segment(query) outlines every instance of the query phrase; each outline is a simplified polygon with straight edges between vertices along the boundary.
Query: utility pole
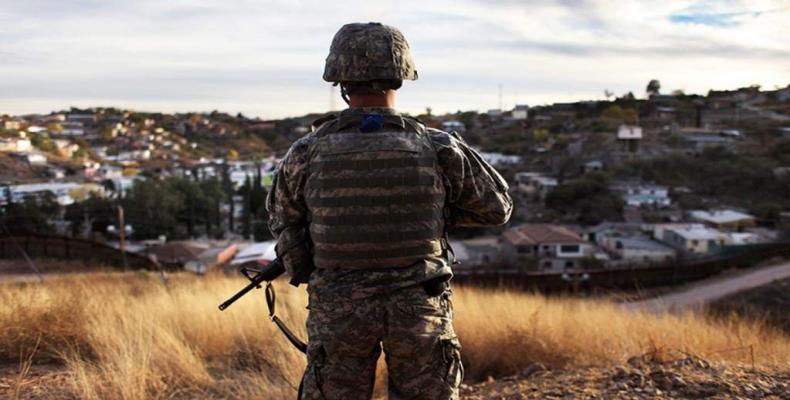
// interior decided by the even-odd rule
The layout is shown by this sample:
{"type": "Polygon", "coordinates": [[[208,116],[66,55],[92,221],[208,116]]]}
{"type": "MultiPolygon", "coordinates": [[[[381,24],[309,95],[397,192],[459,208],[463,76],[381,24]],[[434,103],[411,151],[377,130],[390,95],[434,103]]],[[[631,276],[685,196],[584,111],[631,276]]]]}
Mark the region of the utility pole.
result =
{"type": "Polygon", "coordinates": [[[126,272],[128,268],[126,255],[125,236],[125,228],[123,207],[118,205],[117,210],[118,214],[119,234],[119,246],[121,254],[122,261],[123,267],[123,271],[126,272]]]}
{"type": "Polygon", "coordinates": [[[498,87],[498,102],[499,110],[502,111],[503,111],[502,91],[502,84],[499,84],[498,87]]]}

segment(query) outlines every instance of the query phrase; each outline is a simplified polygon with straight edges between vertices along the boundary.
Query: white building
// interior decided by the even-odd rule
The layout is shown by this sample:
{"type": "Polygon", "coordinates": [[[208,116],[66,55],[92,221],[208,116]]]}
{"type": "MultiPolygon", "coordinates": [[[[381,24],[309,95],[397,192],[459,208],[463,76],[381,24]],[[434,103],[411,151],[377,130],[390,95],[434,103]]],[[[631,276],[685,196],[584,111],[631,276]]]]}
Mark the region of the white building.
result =
{"type": "Polygon", "coordinates": [[[0,139],[0,152],[28,152],[32,151],[32,146],[30,140],[21,136],[20,138],[0,139]]]}
{"type": "Polygon", "coordinates": [[[626,125],[624,124],[619,126],[617,133],[617,140],[641,140],[643,137],[643,132],[641,126],[630,125],[626,125]]]}
{"type": "Polygon", "coordinates": [[[491,164],[495,166],[500,166],[515,165],[521,163],[522,159],[520,156],[512,155],[506,155],[501,153],[485,152],[480,152],[480,154],[484,160],[491,164]]]}
{"type": "Polygon", "coordinates": [[[645,206],[660,207],[668,207],[672,204],[669,195],[669,189],[665,186],[650,184],[634,184],[626,183],[624,184],[616,184],[612,185],[612,190],[620,192],[624,201],[628,206],[639,207],[645,206]]]}
{"type": "Polygon", "coordinates": [[[604,236],[599,242],[602,246],[612,253],[616,255],[617,259],[629,264],[641,264],[645,265],[654,264],[660,264],[673,261],[676,257],[676,250],[671,247],[650,239],[642,237],[628,237],[604,236]]]}
{"type": "Polygon", "coordinates": [[[442,130],[445,131],[449,132],[453,131],[457,132],[462,133],[466,131],[466,127],[464,123],[460,121],[454,120],[450,120],[442,123],[442,130]]]}
{"type": "Polygon", "coordinates": [[[756,224],[756,220],[754,216],[733,210],[717,210],[711,211],[696,210],[688,212],[692,220],[698,221],[715,228],[724,229],[738,229],[746,227],[751,227],[756,224]]]}
{"type": "Polygon", "coordinates": [[[664,233],[664,241],[671,246],[682,251],[695,254],[703,254],[716,253],[724,246],[731,243],[731,238],[725,233],[715,229],[697,225],[683,228],[673,228],[667,229],[664,233]]]}
{"type": "Polygon", "coordinates": [[[528,111],[529,107],[526,105],[516,105],[514,109],[512,111],[512,117],[515,119],[520,120],[524,120],[528,119],[528,111]]]}
{"type": "MultiPolygon", "coordinates": [[[[7,188],[13,202],[21,202],[27,197],[40,197],[47,193],[52,193],[59,204],[65,206],[75,202],[70,193],[78,188],[82,185],[75,183],[60,183],[50,182],[48,183],[27,184],[8,186],[7,188]]],[[[0,190],[0,197],[5,204],[8,200],[6,190],[0,190]]]]}
{"type": "Polygon", "coordinates": [[[558,179],[546,176],[539,172],[520,172],[515,174],[516,187],[519,192],[529,195],[538,194],[541,198],[545,198],[546,195],[558,186],[558,179]]]}

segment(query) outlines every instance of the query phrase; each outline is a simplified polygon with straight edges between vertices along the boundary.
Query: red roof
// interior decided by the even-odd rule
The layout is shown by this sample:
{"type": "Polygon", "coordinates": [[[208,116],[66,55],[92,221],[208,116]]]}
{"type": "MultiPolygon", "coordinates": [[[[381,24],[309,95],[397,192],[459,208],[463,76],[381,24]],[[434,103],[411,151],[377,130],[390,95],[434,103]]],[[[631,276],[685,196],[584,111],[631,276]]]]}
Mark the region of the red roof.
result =
{"type": "Polygon", "coordinates": [[[531,245],[554,244],[581,244],[585,241],[576,233],[568,228],[559,225],[543,224],[525,224],[513,228],[506,231],[503,236],[509,242],[515,245],[531,245]]]}

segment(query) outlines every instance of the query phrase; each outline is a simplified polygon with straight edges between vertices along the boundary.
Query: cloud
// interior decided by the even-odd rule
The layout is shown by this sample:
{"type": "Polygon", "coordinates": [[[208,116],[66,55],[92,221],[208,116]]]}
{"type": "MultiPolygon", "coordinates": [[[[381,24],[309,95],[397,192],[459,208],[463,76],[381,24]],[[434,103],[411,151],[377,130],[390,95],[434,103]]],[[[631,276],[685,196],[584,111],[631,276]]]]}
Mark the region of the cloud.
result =
{"type": "Polygon", "coordinates": [[[759,83],[766,87],[790,83],[787,61],[790,51],[790,31],[786,24],[788,12],[781,0],[675,1],[661,2],[588,0],[584,1],[521,1],[441,0],[429,2],[411,0],[376,2],[357,0],[343,2],[267,0],[232,0],[116,1],[0,0],[0,112],[42,112],[71,105],[118,105],[167,111],[208,110],[216,109],[272,117],[324,111],[331,106],[329,86],[320,78],[331,37],[342,24],[353,21],[380,21],[400,27],[409,38],[420,73],[420,81],[406,84],[399,97],[400,105],[408,111],[420,111],[430,105],[435,111],[492,108],[498,106],[497,85],[504,86],[505,105],[601,98],[604,89],[641,92],[648,79],[659,78],[664,86],[694,92],[759,83]]]}

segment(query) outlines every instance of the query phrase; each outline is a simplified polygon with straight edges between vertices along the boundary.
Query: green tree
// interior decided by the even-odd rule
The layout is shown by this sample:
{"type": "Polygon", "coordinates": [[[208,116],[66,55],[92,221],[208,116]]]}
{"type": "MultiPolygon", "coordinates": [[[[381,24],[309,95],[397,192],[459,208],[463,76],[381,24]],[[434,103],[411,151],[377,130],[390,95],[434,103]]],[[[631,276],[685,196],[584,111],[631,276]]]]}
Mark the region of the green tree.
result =
{"type": "Polygon", "coordinates": [[[646,88],[646,92],[650,95],[659,94],[660,89],[661,87],[660,83],[657,79],[654,79],[650,80],[646,88]]]}

